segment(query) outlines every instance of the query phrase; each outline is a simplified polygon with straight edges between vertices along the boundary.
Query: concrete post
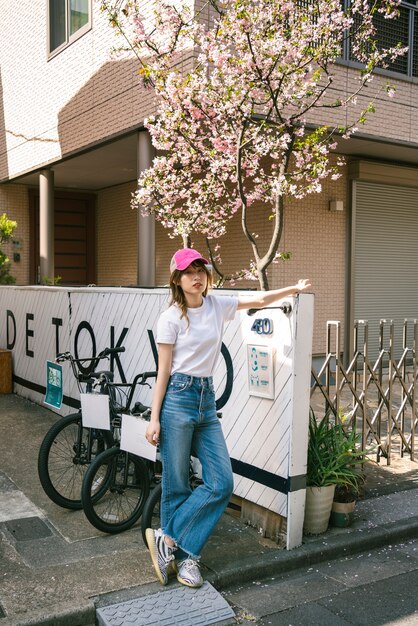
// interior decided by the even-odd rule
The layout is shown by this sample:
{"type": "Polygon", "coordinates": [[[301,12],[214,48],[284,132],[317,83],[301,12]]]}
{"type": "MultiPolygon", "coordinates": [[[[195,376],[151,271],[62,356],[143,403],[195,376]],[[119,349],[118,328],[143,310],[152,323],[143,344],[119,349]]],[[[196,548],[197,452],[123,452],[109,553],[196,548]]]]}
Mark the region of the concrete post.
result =
{"type": "Polygon", "coordinates": [[[44,277],[53,279],[55,270],[54,265],[54,174],[52,170],[41,170],[39,177],[40,207],[39,243],[40,257],[40,281],[42,284],[44,277]]]}
{"type": "MultiPolygon", "coordinates": [[[[143,286],[155,286],[155,221],[154,216],[143,216],[139,211],[138,218],[138,234],[137,245],[138,249],[137,280],[138,285],[143,286]]],[[[150,136],[147,131],[140,131],[138,134],[138,148],[137,153],[138,171],[138,175],[152,165],[152,161],[155,153],[152,145],[150,136]]]]}

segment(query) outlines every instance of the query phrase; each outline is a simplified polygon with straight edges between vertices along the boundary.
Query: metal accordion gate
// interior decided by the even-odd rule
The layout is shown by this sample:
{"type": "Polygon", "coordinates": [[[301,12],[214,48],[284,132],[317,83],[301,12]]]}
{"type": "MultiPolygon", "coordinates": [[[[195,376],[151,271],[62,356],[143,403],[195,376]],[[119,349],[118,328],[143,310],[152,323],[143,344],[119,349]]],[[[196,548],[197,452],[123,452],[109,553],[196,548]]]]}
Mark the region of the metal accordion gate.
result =
{"type": "Polygon", "coordinates": [[[418,339],[418,320],[404,320],[402,331],[402,346],[395,345],[394,323],[390,320],[380,320],[378,350],[371,350],[369,339],[369,325],[367,321],[361,320],[355,322],[352,356],[345,366],[342,356],[341,325],[339,321],[327,321],[326,350],[325,359],[318,372],[312,367],[311,405],[316,413],[328,413],[351,429],[355,429],[359,432],[362,450],[372,450],[378,463],[383,456],[389,466],[394,454],[409,455],[411,460],[415,460],[418,419],[417,401],[418,339]]]}

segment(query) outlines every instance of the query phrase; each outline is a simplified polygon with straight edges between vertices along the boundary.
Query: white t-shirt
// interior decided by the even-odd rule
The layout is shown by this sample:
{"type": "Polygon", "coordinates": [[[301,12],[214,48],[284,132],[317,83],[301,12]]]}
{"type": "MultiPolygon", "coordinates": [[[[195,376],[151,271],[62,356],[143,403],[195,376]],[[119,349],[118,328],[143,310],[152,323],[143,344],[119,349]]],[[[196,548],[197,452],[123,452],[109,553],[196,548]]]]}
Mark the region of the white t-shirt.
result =
{"type": "Polygon", "coordinates": [[[161,314],[157,327],[157,344],[173,344],[172,366],[171,373],[184,373],[192,376],[205,377],[212,376],[221,347],[224,326],[224,322],[233,319],[237,310],[238,298],[231,296],[220,296],[207,295],[203,300],[202,306],[198,308],[188,308],[187,314],[189,319],[189,323],[184,317],[180,320],[181,308],[176,304],[171,305],[168,309],[161,314]]]}

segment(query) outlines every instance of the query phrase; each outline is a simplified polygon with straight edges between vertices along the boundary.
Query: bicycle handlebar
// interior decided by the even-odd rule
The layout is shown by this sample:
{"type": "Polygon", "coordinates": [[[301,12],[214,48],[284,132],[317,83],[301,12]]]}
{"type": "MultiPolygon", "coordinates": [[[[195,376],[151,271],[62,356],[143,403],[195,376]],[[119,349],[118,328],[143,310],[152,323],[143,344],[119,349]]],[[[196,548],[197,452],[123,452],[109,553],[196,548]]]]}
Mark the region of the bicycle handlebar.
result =
{"type": "Polygon", "coordinates": [[[120,353],[124,352],[126,348],[123,345],[118,347],[110,348],[106,348],[96,356],[76,359],[72,356],[70,352],[59,353],[56,357],[56,361],[59,362],[69,360],[75,363],[83,363],[87,361],[98,361],[114,354],[120,353]]]}
{"type": "Polygon", "coordinates": [[[60,353],[56,355],[56,362],[70,361],[71,367],[81,393],[81,383],[87,384],[87,392],[89,393],[93,387],[100,386],[103,393],[106,387],[120,389],[124,387],[130,388],[127,395],[126,408],[130,407],[135,391],[137,385],[146,385],[151,386],[146,381],[150,378],[156,378],[158,372],[154,371],[146,371],[136,375],[134,379],[131,383],[121,382],[113,383],[113,373],[105,371],[97,372],[96,368],[100,360],[112,355],[125,352],[125,347],[120,346],[112,348],[106,348],[96,356],[85,358],[74,358],[70,352],[60,353]],[[88,366],[82,366],[87,362],[92,364],[88,366]],[[77,371],[78,368],[83,371],[77,371]]]}
{"type": "Polygon", "coordinates": [[[113,354],[125,352],[126,348],[123,346],[118,346],[120,347],[110,348],[105,348],[101,354],[103,354],[103,356],[107,356],[113,354]]]}
{"type": "Polygon", "coordinates": [[[147,371],[149,372],[144,372],[139,376],[141,376],[141,380],[145,382],[148,378],[156,378],[157,374],[157,372],[155,371],[147,371]]]}

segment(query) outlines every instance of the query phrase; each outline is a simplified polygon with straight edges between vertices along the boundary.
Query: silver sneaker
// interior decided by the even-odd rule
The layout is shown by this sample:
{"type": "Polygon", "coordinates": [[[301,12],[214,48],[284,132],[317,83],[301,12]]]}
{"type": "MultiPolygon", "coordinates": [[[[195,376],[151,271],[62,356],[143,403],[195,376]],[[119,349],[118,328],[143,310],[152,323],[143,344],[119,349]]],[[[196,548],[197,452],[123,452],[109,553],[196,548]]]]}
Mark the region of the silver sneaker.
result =
{"type": "Polygon", "coordinates": [[[167,545],[164,540],[164,536],[161,529],[155,530],[148,528],[145,533],[147,543],[150,553],[153,565],[158,578],[162,585],[166,585],[168,581],[168,571],[174,559],[174,549],[167,545]]]}
{"type": "Polygon", "coordinates": [[[177,580],[184,585],[195,588],[202,586],[203,580],[200,571],[198,562],[188,557],[187,559],[176,562],[177,572],[177,580]]]}

